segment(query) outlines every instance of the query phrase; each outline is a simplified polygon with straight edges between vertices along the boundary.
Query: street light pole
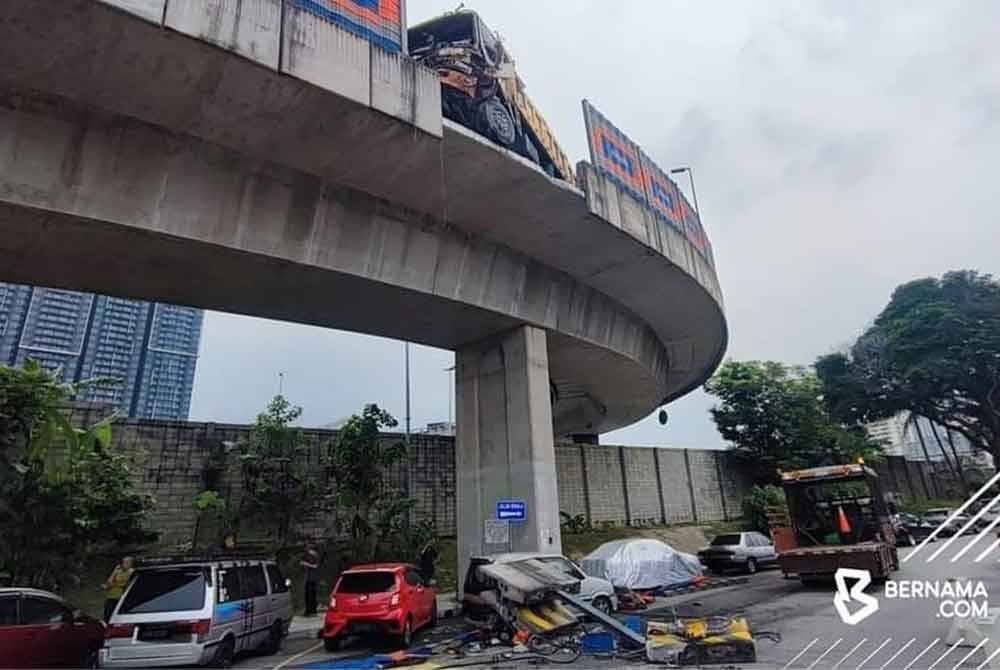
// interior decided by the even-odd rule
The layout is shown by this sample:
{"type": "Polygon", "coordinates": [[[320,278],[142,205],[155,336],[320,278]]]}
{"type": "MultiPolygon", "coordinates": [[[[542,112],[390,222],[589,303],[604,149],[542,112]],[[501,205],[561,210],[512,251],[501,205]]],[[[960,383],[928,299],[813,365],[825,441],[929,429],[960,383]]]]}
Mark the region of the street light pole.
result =
{"type": "Polygon", "coordinates": [[[279,371],[278,376],[279,386],[278,391],[278,395],[282,395],[283,391],[283,381],[284,373],[279,371]]]}
{"type": "Polygon", "coordinates": [[[689,178],[690,187],[692,192],[693,205],[700,222],[700,211],[698,203],[693,175],[693,171],[688,165],[670,170],[671,175],[686,172],[689,178]]]}
{"type": "Polygon", "coordinates": [[[451,373],[449,377],[448,410],[448,418],[449,430],[451,426],[453,414],[454,380],[453,374],[457,366],[453,365],[444,369],[444,371],[451,373]]]}
{"type": "Polygon", "coordinates": [[[405,429],[406,441],[409,442],[411,429],[410,400],[410,357],[409,342],[404,342],[405,372],[405,429]]]}

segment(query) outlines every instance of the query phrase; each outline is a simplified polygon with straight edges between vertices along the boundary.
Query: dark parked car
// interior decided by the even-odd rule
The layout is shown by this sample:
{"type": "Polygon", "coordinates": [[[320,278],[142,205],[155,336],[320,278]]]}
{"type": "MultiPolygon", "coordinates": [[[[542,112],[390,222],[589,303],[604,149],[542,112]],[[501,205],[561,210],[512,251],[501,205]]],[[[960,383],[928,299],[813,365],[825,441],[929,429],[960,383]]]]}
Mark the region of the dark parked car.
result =
{"type": "MultiPolygon", "coordinates": [[[[897,545],[902,546],[914,546],[919,543],[932,534],[937,525],[918,516],[907,513],[900,513],[895,516],[894,521],[894,528],[897,540],[897,545]]],[[[930,541],[936,541],[936,537],[930,541]]]]}
{"type": "Polygon", "coordinates": [[[0,668],[46,668],[51,667],[96,668],[98,651],[103,643],[105,627],[101,622],[82,613],[52,593],[34,588],[0,588],[0,668]]]}
{"type": "MultiPolygon", "coordinates": [[[[923,516],[923,520],[932,524],[935,528],[944,525],[938,535],[940,537],[949,537],[959,532],[965,525],[971,517],[965,514],[961,514],[952,519],[951,516],[957,510],[949,508],[936,508],[927,510],[923,516]]],[[[971,526],[963,534],[970,534],[976,532],[975,526],[971,526]]]]}
{"type": "Polygon", "coordinates": [[[777,554],[770,539],[758,532],[749,532],[733,533],[716,536],[707,547],[698,552],[698,558],[711,572],[720,573],[728,569],[736,568],[752,574],[760,567],[777,564],[777,554]]]}

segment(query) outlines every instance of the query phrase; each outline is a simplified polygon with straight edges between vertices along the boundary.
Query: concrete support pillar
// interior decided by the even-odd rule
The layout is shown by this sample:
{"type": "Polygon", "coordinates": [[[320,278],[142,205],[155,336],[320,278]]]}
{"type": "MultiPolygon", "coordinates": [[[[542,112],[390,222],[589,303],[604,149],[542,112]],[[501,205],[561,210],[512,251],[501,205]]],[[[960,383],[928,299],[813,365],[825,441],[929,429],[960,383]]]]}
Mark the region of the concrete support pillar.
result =
{"type": "Polygon", "coordinates": [[[456,447],[459,590],[461,591],[470,556],[492,553],[531,551],[561,553],[561,544],[550,389],[545,331],[534,327],[523,326],[507,333],[459,350],[456,359],[456,447]],[[527,504],[526,521],[510,523],[509,542],[502,544],[486,543],[483,523],[496,517],[496,502],[502,499],[521,499],[527,504]]]}

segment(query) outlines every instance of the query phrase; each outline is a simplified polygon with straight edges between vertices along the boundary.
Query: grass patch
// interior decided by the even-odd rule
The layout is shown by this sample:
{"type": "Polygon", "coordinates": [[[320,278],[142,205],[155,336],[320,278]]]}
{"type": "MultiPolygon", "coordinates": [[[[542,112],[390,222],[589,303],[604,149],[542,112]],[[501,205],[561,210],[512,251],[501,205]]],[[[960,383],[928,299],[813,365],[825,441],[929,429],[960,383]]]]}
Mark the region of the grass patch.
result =
{"type": "Polygon", "coordinates": [[[964,501],[960,500],[938,499],[932,499],[928,500],[920,499],[906,499],[903,503],[899,505],[899,511],[918,515],[923,515],[927,510],[937,508],[949,508],[956,509],[962,505],[964,501]]]}

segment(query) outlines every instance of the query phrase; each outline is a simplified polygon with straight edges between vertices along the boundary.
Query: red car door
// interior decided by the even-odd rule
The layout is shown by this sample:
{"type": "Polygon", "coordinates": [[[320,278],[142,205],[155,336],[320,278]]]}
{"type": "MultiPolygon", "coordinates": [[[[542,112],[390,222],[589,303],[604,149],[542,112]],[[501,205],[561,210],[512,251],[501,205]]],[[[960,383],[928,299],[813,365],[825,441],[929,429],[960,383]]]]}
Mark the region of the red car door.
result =
{"type": "Polygon", "coordinates": [[[414,628],[422,626],[429,622],[431,614],[430,602],[427,596],[430,590],[423,585],[423,581],[419,573],[412,569],[407,569],[406,571],[403,588],[407,591],[408,607],[413,614],[414,622],[414,628]]]}
{"type": "Polygon", "coordinates": [[[18,614],[18,593],[0,594],[0,668],[14,668],[31,667],[25,651],[28,645],[28,640],[24,635],[24,629],[19,625],[18,614]]]}
{"type": "Polygon", "coordinates": [[[87,646],[89,639],[87,628],[75,624],[71,610],[58,600],[32,595],[24,595],[21,600],[20,611],[20,620],[33,650],[30,662],[35,667],[77,667],[81,666],[88,652],[87,646]]]}

